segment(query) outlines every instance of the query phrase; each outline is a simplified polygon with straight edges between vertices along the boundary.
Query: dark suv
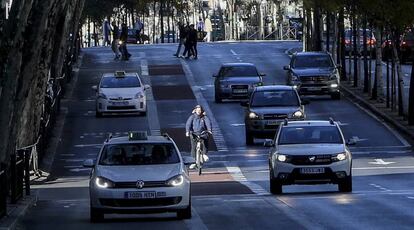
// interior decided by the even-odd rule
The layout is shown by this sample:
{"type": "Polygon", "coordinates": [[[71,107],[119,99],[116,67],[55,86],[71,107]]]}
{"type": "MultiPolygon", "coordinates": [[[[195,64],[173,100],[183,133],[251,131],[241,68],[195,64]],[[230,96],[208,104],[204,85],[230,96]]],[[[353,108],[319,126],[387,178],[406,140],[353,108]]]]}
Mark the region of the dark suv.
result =
{"type": "Polygon", "coordinates": [[[328,52],[301,52],[293,54],[293,55],[289,66],[284,66],[284,70],[288,70],[287,84],[296,87],[299,94],[306,95],[321,95],[326,94],[331,95],[332,99],[340,99],[340,93],[339,88],[340,80],[339,69],[335,64],[331,56],[328,52]]]}

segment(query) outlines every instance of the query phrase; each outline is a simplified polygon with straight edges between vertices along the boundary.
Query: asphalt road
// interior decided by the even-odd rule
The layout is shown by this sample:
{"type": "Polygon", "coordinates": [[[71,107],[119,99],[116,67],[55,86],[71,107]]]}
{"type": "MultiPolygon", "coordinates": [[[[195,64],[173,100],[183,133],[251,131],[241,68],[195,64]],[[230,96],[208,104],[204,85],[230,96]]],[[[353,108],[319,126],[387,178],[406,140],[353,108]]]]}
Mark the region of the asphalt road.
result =
{"type": "Polygon", "coordinates": [[[174,44],[162,45],[130,46],[131,60],[126,62],[114,61],[110,48],[92,48],[83,50],[83,61],[73,93],[67,96],[62,103],[67,113],[59,147],[56,152],[51,173],[51,180],[34,186],[38,195],[38,200],[18,225],[18,229],[108,229],[125,228],[156,229],[350,229],[411,229],[414,224],[414,159],[408,143],[399,135],[380,120],[348,100],[333,101],[326,97],[310,97],[311,103],[305,107],[309,119],[327,119],[331,117],[341,122],[345,137],[359,141],[353,148],[353,192],[348,194],[339,193],[335,185],[285,186],[283,195],[270,195],[268,182],[267,149],[262,146],[263,140],[257,139],[254,146],[245,146],[243,109],[238,102],[214,103],[213,75],[224,62],[251,62],[257,65],[260,72],[266,73],[265,84],[285,84],[286,73],[281,68],[289,62],[289,56],[285,54],[285,50],[301,45],[296,42],[233,43],[199,44],[199,60],[186,60],[172,56],[176,49],[174,44]],[[101,144],[110,132],[115,136],[123,135],[130,130],[146,130],[152,133],[168,132],[176,141],[180,149],[187,154],[188,142],[184,135],[184,124],[194,104],[203,104],[214,125],[214,139],[210,144],[210,162],[206,164],[206,173],[201,176],[192,173],[192,193],[193,219],[183,221],[176,219],[174,214],[128,215],[107,215],[105,223],[93,224],[89,222],[88,170],[81,167],[83,160],[96,157],[101,144]],[[152,86],[148,94],[148,116],[115,116],[94,118],[94,92],[91,87],[97,84],[102,73],[123,70],[141,72],[144,83],[152,86]]]}

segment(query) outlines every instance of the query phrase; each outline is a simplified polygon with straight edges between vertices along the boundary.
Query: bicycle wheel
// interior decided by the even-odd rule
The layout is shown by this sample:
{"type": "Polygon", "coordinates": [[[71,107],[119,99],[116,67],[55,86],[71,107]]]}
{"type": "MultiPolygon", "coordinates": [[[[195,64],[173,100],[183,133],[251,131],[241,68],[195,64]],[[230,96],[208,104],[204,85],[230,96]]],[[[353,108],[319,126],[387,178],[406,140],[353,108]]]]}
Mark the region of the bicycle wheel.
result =
{"type": "Polygon", "coordinates": [[[197,143],[196,152],[196,163],[199,175],[201,175],[202,161],[202,157],[201,146],[200,142],[197,143]]]}

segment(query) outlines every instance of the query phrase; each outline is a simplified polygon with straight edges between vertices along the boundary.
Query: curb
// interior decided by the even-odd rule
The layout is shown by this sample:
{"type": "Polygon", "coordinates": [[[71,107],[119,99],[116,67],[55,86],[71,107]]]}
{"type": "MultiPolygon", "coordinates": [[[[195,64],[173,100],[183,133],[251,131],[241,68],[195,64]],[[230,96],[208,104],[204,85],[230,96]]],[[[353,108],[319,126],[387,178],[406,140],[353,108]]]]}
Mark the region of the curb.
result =
{"type": "Polygon", "coordinates": [[[37,193],[29,196],[24,196],[18,203],[13,205],[9,205],[11,211],[8,211],[8,214],[1,219],[0,222],[0,230],[12,230],[17,229],[18,224],[27,212],[29,208],[29,207],[34,206],[37,201],[37,193]]]}
{"type": "Polygon", "coordinates": [[[374,114],[393,126],[396,130],[409,138],[407,141],[411,143],[411,144],[414,143],[414,133],[409,130],[402,124],[376,107],[369,102],[365,100],[365,99],[351,91],[350,89],[342,84],[341,83],[340,88],[344,94],[345,93],[347,97],[353,99],[353,103],[354,102],[368,109],[374,114]]]}

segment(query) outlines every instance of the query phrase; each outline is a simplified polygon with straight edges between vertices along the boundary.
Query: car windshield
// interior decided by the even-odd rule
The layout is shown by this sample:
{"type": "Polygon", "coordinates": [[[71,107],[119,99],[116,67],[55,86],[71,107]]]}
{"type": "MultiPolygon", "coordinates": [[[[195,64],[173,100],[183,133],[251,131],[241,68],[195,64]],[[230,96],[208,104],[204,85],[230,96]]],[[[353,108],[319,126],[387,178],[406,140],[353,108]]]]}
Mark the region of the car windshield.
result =
{"type": "Polygon", "coordinates": [[[141,85],[139,79],[135,76],[127,76],[123,77],[104,77],[101,82],[100,87],[101,88],[132,88],[141,87],[141,85]]]}
{"type": "Polygon", "coordinates": [[[222,67],[219,74],[222,77],[233,77],[254,76],[258,76],[258,75],[256,67],[252,66],[231,66],[227,67],[222,67]]]}
{"type": "Polygon", "coordinates": [[[296,56],[294,60],[293,61],[292,67],[295,68],[320,68],[333,67],[333,64],[331,58],[327,55],[309,55],[307,56],[296,56]]]}
{"type": "Polygon", "coordinates": [[[339,131],[336,126],[314,126],[294,127],[284,126],[281,131],[278,142],[279,145],[300,144],[313,144],[317,143],[338,144],[342,144],[343,142],[339,131]]]}
{"type": "Polygon", "coordinates": [[[133,144],[118,144],[108,145],[104,148],[99,161],[99,165],[142,165],[165,164],[175,164],[180,162],[179,157],[173,144],[169,144],[149,143],[135,143],[133,144]]]}
{"type": "Polygon", "coordinates": [[[295,91],[293,90],[279,90],[275,91],[256,91],[252,96],[250,107],[261,107],[282,106],[299,106],[299,102],[298,97],[295,91]]]}

